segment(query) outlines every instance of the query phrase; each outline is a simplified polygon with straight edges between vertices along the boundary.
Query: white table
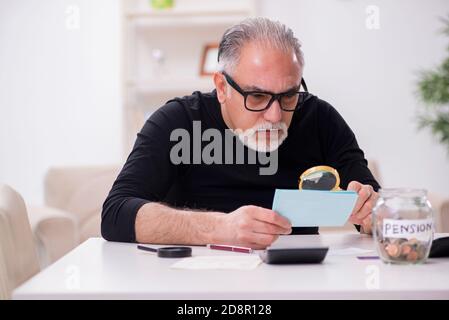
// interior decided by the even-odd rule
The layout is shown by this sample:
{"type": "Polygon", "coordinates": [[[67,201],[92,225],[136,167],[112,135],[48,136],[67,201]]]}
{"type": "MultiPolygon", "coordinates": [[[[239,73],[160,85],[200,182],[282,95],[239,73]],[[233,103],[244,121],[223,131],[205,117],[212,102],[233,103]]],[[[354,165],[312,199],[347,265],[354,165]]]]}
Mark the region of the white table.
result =
{"type": "MultiPolygon", "coordinates": [[[[137,249],[135,244],[108,242],[99,238],[92,238],[15,290],[12,299],[379,299],[449,299],[449,258],[429,259],[425,265],[387,265],[378,260],[358,260],[355,255],[348,256],[328,255],[322,264],[308,265],[272,265],[262,264],[253,270],[181,270],[168,267],[179,259],[164,259],[137,249]]],[[[370,236],[355,234],[334,234],[317,236],[284,236],[279,239],[275,246],[290,246],[321,243],[327,245],[332,249],[350,247],[373,249],[375,244],[370,236]]],[[[246,253],[234,253],[208,249],[204,247],[193,247],[193,255],[241,255],[246,253]]]]}

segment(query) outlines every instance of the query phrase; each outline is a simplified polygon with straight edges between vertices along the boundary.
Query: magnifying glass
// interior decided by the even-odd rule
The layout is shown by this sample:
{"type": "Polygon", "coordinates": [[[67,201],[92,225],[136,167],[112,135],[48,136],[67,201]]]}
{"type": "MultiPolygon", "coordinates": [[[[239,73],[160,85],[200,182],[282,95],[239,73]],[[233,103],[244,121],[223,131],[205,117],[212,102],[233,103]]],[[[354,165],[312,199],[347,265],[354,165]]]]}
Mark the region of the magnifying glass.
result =
{"type": "Polygon", "coordinates": [[[307,170],[302,173],[299,179],[299,190],[316,190],[337,191],[342,189],[339,186],[340,182],[340,178],[337,170],[329,166],[317,166],[311,168],[307,170]]]}
{"type": "Polygon", "coordinates": [[[192,248],[188,247],[167,247],[157,248],[159,249],[143,246],[138,244],[137,248],[141,250],[157,253],[158,257],[167,258],[179,258],[188,257],[192,256],[192,248]]]}

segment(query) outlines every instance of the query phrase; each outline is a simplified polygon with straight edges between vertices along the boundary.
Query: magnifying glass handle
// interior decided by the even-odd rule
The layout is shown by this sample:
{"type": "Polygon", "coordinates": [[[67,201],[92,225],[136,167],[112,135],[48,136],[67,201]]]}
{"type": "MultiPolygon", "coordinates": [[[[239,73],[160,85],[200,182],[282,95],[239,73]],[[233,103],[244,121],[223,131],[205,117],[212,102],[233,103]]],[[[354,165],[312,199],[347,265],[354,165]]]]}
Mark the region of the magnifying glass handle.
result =
{"type": "Polygon", "coordinates": [[[138,245],[137,248],[141,250],[153,252],[158,252],[158,250],[153,248],[140,245],[138,245]]]}

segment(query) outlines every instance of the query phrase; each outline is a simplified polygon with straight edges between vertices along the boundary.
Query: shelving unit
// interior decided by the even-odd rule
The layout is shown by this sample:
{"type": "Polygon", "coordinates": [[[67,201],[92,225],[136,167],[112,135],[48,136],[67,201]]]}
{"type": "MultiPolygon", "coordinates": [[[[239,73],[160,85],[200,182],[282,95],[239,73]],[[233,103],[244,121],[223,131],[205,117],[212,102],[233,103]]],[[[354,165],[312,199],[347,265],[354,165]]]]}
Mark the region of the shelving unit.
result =
{"type": "Polygon", "coordinates": [[[122,14],[123,28],[122,49],[123,65],[122,69],[124,144],[124,155],[128,154],[135,140],[136,134],[141,128],[147,117],[167,101],[177,96],[188,95],[195,91],[210,91],[214,88],[211,76],[200,76],[200,66],[204,47],[208,44],[219,42],[224,31],[232,25],[248,17],[255,15],[255,0],[174,0],[174,8],[158,10],[151,8],[151,0],[122,0],[122,14]]]}

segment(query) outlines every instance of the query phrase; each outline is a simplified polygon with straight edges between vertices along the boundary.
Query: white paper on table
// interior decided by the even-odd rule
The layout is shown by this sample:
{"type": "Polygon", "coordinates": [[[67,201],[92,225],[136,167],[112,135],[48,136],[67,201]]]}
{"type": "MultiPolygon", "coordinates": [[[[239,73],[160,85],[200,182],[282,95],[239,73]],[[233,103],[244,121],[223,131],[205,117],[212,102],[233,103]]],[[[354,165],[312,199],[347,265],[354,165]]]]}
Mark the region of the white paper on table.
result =
{"type": "Polygon", "coordinates": [[[170,266],[172,268],[179,269],[202,270],[222,269],[243,270],[251,270],[256,268],[261,262],[261,260],[258,255],[247,255],[243,256],[203,256],[183,258],[182,260],[178,261],[170,266]]]}
{"type": "Polygon", "coordinates": [[[331,247],[329,250],[328,255],[340,256],[353,255],[357,255],[364,254],[373,253],[373,250],[370,250],[352,247],[347,247],[349,248],[332,249],[331,247]]]}

